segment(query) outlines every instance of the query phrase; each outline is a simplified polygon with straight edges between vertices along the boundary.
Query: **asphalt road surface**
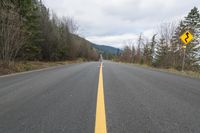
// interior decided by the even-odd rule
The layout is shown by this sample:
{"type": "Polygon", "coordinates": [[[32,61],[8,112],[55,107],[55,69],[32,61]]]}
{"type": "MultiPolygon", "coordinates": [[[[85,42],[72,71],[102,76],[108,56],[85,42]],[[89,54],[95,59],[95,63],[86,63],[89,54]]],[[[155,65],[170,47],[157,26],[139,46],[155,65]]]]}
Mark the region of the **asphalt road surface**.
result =
{"type": "MultiPolygon", "coordinates": [[[[97,98],[100,62],[89,62],[80,64],[66,65],[34,72],[3,77],[0,77],[0,133],[94,133],[95,125],[97,98]]],[[[110,133],[200,133],[200,80],[152,70],[129,65],[105,61],[103,65],[103,76],[106,120],[107,132],[110,133]]]]}

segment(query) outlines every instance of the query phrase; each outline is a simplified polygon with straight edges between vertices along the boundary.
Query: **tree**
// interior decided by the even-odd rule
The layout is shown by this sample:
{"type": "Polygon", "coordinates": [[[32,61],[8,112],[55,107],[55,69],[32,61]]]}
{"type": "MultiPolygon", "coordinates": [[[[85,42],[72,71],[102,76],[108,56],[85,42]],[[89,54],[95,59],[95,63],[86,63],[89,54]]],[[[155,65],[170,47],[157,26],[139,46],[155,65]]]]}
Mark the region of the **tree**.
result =
{"type": "MultiPolygon", "coordinates": [[[[123,52],[129,52],[125,50],[129,49],[131,52],[129,61],[126,62],[134,63],[135,61],[135,56],[136,52],[134,44],[134,40],[129,39],[124,41],[125,46],[124,49],[125,51],[123,52]]],[[[118,50],[118,52],[119,52],[119,51],[118,50]]]]}
{"type": "Polygon", "coordinates": [[[50,16],[49,10],[41,1],[35,0],[1,0],[0,5],[0,49],[0,61],[3,61],[4,64],[9,64],[9,62],[16,59],[25,61],[28,60],[58,61],[61,60],[73,60],[79,58],[83,58],[86,60],[96,60],[98,57],[98,51],[91,47],[91,44],[92,43],[77,35],[79,27],[76,21],[71,17],[66,17],[60,18],[53,12],[50,16]]]}
{"type": "Polygon", "coordinates": [[[186,31],[186,30],[190,31],[193,34],[194,38],[190,43],[191,44],[187,45],[186,53],[185,68],[188,69],[195,69],[195,66],[197,66],[197,63],[200,59],[199,60],[200,45],[199,47],[200,40],[199,42],[200,34],[200,15],[198,10],[197,7],[194,7],[188,14],[183,21],[184,30],[186,31]]]}
{"type": "Polygon", "coordinates": [[[172,38],[172,46],[171,48],[173,53],[171,54],[173,54],[173,58],[171,59],[172,61],[172,67],[176,69],[181,70],[182,59],[183,57],[183,52],[182,45],[183,45],[180,39],[179,38],[182,34],[184,32],[184,28],[183,21],[180,21],[180,22],[176,29],[172,38]]]}
{"type": "Polygon", "coordinates": [[[141,61],[141,45],[143,45],[144,44],[142,36],[142,32],[139,36],[138,41],[136,52],[136,56],[135,57],[136,63],[140,63],[141,61]]]}
{"type": "Polygon", "coordinates": [[[197,67],[195,66],[198,66],[199,56],[200,45],[199,47],[200,40],[199,42],[200,34],[200,15],[198,10],[195,6],[188,14],[185,18],[185,19],[181,21],[176,29],[175,33],[172,39],[173,47],[172,47],[174,52],[173,59],[173,66],[178,69],[181,69],[181,63],[183,56],[183,51],[182,47],[184,44],[180,41],[179,37],[186,31],[190,31],[193,34],[194,38],[187,46],[186,50],[185,67],[185,68],[189,70],[193,69],[194,71],[197,67]]]}
{"type": "Polygon", "coordinates": [[[151,54],[152,56],[151,51],[151,46],[150,48],[151,45],[149,41],[148,42],[148,39],[144,45],[143,51],[143,55],[142,58],[143,56],[142,63],[149,65],[151,65],[151,54]]]}
{"type": "Polygon", "coordinates": [[[158,33],[160,37],[160,41],[158,42],[156,50],[157,50],[156,54],[156,58],[154,66],[155,65],[161,67],[167,68],[172,67],[174,56],[174,54],[172,40],[176,27],[175,23],[162,23],[159,28],[158,31],[158,33]]]}
{"type": "Polygon", "coordinates": [[[130,64],[131,60],[132,56],[131,58],[132,54],[132,52],[130,47],[126,45],[124,48],[120,58],[121,58],[121,61],[125,62],[129,62],[130,64]]]}
{"type": "Polygon", "coordinates": [[[20,57],[26,60],[35,60],[40,59],[40,55],[41,50],[40,45],[41,37],[40,32],[39,14],[40,16],[39,9],[39,2],[36,0],[18,0],[14,2],[17,7],[19,8],[19,12],[21,17],[22,22],[23,21],[27,39],[25,44],[21,50],[20,51],[20,57]]]}
{"type": "Polygon", "coordinates": [[[156,41],[156,35],[158,34],[154,34],[152,37],[150,47],[150,62],[149,60],[150,64],[151,65],[152,65],[154,60],[153,61],[155,54],[155,47],[157,42],[156,41]]]}
{"type": "Polygon", "coordinates": [[[157,67],[161,67],[168,68],[170,67],[169,55],[169,51],[170,49],[165,40],[164,37],[161,37],[159,43],[157,45],[156,51],[155,64],[153,64],[157,67]]]}
{"type": "Polygon", "coordinates": [[[132,58],[131,61],[133,64],[135,62],[135,58],[136,52],[134,44],[132,46],[131,52],[132,50],[131,55],[132,58]]]}
{"type": "Polygon", "coordinates": [[[7,66],[9,66],[11,61],[14,61],[19,51],[24,44],[26,40],[26,38],[24,28],[24,24],[21,20],[21,17],[19,13],[19,9],[13,3],[9,1],[3,1],[0,6],[1,6],[0,11],[0,56],[0,60],[2,60],[3,64],[7,66]]]}
{"type": "Polygon", "coordinates": [[[65,18],[64,19],[68,26],[69,30],[69,32],[73,34],[77,34],[79,29],[79,25],[77,23],[74,19],[75,18],[69,17],[65,18]]]}

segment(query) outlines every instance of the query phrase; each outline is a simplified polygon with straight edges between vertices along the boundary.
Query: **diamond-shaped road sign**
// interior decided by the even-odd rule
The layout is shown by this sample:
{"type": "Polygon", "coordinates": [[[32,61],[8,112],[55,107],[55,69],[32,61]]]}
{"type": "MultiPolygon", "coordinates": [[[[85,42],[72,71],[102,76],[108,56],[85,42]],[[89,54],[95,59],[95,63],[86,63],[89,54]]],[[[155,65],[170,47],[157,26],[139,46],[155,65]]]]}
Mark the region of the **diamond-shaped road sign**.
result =
{"type": "Polygon", "coordinates": [[[181,35],[180,38],[184,44],[188,44],[193,38],[193,35],[188,31],[187,31],[181,35]]]}

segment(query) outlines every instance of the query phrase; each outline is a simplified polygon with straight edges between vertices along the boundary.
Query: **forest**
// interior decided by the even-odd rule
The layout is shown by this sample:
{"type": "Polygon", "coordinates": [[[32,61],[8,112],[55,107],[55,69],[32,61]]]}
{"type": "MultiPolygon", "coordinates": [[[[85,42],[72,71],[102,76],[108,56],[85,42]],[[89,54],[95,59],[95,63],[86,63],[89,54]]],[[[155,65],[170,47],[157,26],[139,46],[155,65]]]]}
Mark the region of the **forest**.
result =
{"type": "Polygon", "coordinates": [[[35,0],[1,0],[0,3],[0,66],[8,67],[12,64],[17,61],[54,61],[75,60],[79,58],[89,61],[92,60],[98,60],[99,56],[96,49],[92,47],[90,42],[81,37],[77,34],[79,27],[76,21],[71,17],[65,17],[59,18],[54,12],[49,10],[41,1],[35,0]]]}
{"type": "Polygon", "coordinates": [[[149,66],[161,68],[172,68],[178,70],[182,70],[183,59],[184,53],[184,45],[181,41],[179,37],[185,32],[187,31],[191,32],[193,36],[193,40],[188,44],[186,46],[185,52],[184,69],[186,70],[199,71],[200,69],[200,15],[197,7],[194,7],[188,14],[184,19],[179,22],[169,22],[163,23],[156,29],[157,33],[152,36],[150,40],[146,37],[141,33],[139,36],[137,41],[131,40],[129,40],[125,41],[125,46],[122,53],[121,53],[117,59],[120,61],[125,62],[132,63],[145,64],[149,66]]]}

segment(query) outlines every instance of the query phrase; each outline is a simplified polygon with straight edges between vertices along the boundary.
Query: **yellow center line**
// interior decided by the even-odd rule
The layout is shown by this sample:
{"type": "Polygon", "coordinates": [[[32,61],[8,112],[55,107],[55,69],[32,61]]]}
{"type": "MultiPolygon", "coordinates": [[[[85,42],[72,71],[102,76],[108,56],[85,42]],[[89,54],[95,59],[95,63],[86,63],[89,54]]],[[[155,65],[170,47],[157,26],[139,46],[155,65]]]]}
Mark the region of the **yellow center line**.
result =
{"type": "Polygon", "coordinates": [[[95,133],[107,133],[106,122],[105,106],[104,97],[103,82],[102,64],[102,62],[100,66],[99,76],[98,91],[97,98],[96,113],[95,129],[95,133]]]}

